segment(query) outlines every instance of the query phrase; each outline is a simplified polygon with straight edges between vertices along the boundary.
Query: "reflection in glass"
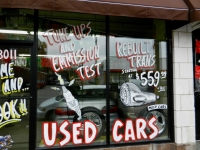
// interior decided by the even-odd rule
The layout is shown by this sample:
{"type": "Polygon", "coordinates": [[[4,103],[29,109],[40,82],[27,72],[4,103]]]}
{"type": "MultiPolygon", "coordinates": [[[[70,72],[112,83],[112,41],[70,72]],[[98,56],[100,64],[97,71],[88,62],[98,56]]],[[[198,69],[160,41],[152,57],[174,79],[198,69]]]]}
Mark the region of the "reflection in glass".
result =
{"type": "Polygon", "coordinates": [[[5,149],[9,148],[16,149],[28,149],[29,137],[29,109],[30,111],[29,100],[31,100],[27,98],[30,94],[29,95],[30,89],[30,57],[21,57],[20,54],[30,55],[30,48],[24,48],[11,46],[9,45],[5,46],[1,45],[0,48],[0,74],[1,78],[0,82],[1,86],[0,87],[0,107],[1,111],[0,124],[0,131],[1,149],[5,148],[5,149]],[[20,136],[23,132],[23,138],[20,136]]]}
{"type": "Polygon", "coordinates": [[[0,14],[1,12],[0,21],[0,39],[3,40],[32,40],[33,42],[33,34],[30,33],[33,32],[34,22],[33,10],[19,9],[4,8],[0,8],[0,14]]]}
{"type": "MultiPolygon", "coordinates": [[[[105,38],[105,33],[100,31],[105,31],[105,24],[96,19],[95,15],[79,14],[79,17],[90,17],[90,21],[79,19],[73,19],[78,14],[74,13],[70,14],[61,12],[58,17],[56,13],[45,11],[40,11],[40,30],[38,36],[39,43],[38,44],[38,72],[44,73],[38,75],[38,79],[45,81],[45,85],[38,89],[37,96],[38,94],[37,123],[37,147],[46,147],[50,146],[57,147],[69,147],[91,145],[106,144],[106,92],[106,78],[105,80],[106,71],[104,67],[106,59],[105,38]],[[50,127],[50,122],[54,122],[58,123],[56,136],[52,136],[56,142],[48,145],[48,132],[47,127],[50,127]],[[48,21],[44,18],[42,16],[50,14],[52,14],[48,21]],[[59,129],[66,125],[66,133],[59,129]],[[57,20],[60,15],[70,16],[57,20]],[[62,142],[62,141],[67,133],[67,140],[62,142]],[[91,16],[95,18],[91,20],[91,16]]],[[[116,106],[114,102],[111,102],[112,106],[116,106]]]]}
{"type": "Polygon", "coordinates": [[[117,88],[111,91],[111,95],[117,95],[115,100],[118,105],[118,110],[119,118],[113,126],[111,142],[117,144],[128,142],[148,141],[151,140],[168,139],[168,115],[167,117],[168,110],[167,79],[167,54],[165,38],[165,22],[158,20],[141,19],[129,18],[125,19],[121,17],[110,17],[110,29],[111,35],[109,40],[110,42],[110,85],[117,88]]]}

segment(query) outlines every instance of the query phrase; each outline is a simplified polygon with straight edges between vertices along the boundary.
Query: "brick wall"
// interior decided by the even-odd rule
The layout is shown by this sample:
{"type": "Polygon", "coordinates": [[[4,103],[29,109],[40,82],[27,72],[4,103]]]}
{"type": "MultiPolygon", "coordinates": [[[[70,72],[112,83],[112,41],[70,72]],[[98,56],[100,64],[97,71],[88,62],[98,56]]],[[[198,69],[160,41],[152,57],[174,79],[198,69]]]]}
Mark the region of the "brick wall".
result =
{"type": "Polygon", "coordinates": [[[192,42],[191,25],[187,25],[183,27],[173,31],[173,66],[174,98],[174,113],[175,143],[178,144],[186,144],[190,143],[193,144],[196,142],[195,139],[195,121],[194,100],[193,75],[193,65],[192,46],[192,42]]]}

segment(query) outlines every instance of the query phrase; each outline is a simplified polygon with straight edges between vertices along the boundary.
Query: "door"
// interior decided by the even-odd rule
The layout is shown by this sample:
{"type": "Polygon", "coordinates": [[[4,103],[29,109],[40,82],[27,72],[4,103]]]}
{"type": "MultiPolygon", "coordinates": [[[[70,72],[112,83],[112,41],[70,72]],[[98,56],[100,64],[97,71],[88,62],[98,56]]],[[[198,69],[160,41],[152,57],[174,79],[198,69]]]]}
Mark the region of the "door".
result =
{"type": "Polygon", "coordinates": [[[32,48],[33,42],[7,41],[0,41],[0,140],[3,144],[0,144],[1,149],[5,149],[2,147],[8,147],[6,148],[12,147],[12,149],[28,149],[29,145],[29,112],[31,96],[30,91],[31,72],[30,65],[30,53],[32,48]]]}

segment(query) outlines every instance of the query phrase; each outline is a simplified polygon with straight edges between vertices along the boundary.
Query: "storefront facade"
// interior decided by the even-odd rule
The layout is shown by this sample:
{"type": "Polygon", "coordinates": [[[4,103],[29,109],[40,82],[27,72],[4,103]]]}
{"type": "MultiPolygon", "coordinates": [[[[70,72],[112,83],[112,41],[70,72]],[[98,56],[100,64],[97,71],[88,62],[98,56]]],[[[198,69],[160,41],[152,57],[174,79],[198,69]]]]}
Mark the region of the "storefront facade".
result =
{"type": "MultiPolygon", "coordinates": [[[[180,1],[157,3],[155,1],[150,4],[145,1],[136,2],[122,1],[78,1],[34,1],[24,2],[20,1],[0,2],[0,29],[1,89],[1,113],[0,117],[1,149],[22,149],[26,150],[43,149],[127,149],[135,148],[142,149],[161,149],[196,148],[195,118],[194,77],[193,72],[194,68],[193,41],[192,37],[198,22],[198,15],[188,14],[192,7],[193,1],[180,1]]],[[[198,8],[191,13],[198,14],[198,8]]]]}

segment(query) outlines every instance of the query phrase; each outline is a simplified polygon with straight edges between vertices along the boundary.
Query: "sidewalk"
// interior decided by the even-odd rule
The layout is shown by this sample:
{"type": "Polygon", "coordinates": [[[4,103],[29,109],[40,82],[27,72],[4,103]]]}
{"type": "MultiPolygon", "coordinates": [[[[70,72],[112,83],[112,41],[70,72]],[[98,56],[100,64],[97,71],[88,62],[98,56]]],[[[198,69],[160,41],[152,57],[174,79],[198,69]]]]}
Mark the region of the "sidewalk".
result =
{"type": "Polygon", "coordinates": [[[197,141],[196,142],[196,150],[200,150],[200,140],[199,140],[197,141]]]}

